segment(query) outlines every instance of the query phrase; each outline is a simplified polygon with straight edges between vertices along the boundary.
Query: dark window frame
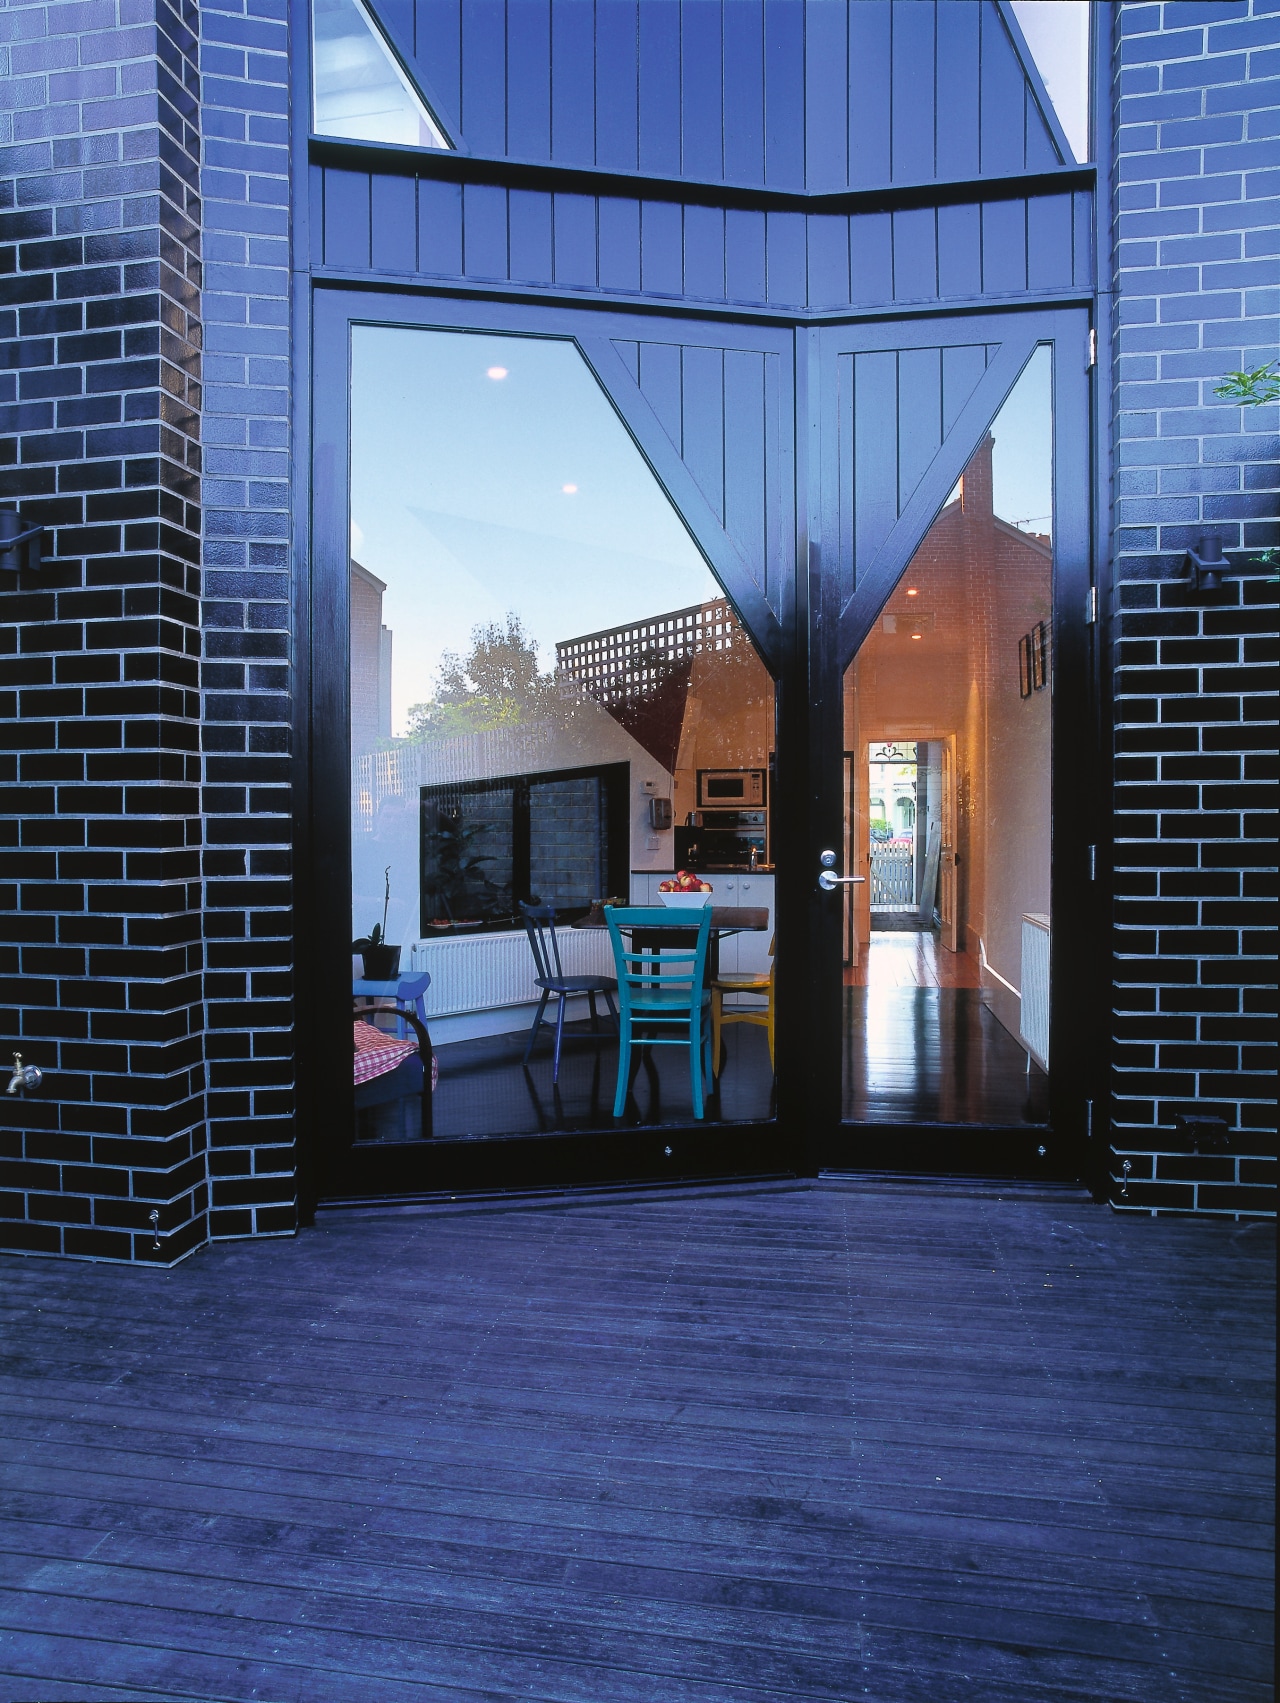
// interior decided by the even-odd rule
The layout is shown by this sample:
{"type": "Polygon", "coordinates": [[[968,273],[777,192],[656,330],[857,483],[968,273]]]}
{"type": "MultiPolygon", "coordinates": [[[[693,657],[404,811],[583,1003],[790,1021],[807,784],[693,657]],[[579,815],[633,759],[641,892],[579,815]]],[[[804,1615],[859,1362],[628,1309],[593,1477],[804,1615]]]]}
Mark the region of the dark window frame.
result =
{"type": "MultiPolygon", "coordinates": [[[[549,771],[533,771],[474,780],[428,784],[419,788],[419,873],[420,935],[424,938],[450,938],[457,935],[507,932],[521,926],[517,902],[540,902],[532,890],[531,800],[535,788],[573,780],[596,779],[604,783],[605,891],[597,897],[630,896],[630,815],[631,763],[624,761],[549,771]],[[500,916],[444,927],[431,927],[427,919],[434,914],[428,896],[428,862],[426,844],[429,807],[444,799],[506,792],[511,792],[511,911],[500,916]]],[[[570,923],[588,912],[587,904],[579,906],[557,906],[557,917],[570,923]]]]}

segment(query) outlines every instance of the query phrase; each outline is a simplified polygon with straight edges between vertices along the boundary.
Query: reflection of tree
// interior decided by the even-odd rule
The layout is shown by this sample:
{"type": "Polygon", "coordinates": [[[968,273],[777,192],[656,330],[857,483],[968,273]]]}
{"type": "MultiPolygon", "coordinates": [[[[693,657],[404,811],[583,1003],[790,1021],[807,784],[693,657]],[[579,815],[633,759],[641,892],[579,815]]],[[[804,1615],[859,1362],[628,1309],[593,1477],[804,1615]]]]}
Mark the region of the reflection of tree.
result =
{"type": "Polygon", "coordinates": [[[407,740],[421,742],[481,730],[538,723],[563,707],[554,677],[539,671],[536,648],[516,613],[508,611],[503,622],[480,623],[472,629],[472,647],[465,660],[452,650],[443,653],[433,698],[409,707],[407,740]]]}

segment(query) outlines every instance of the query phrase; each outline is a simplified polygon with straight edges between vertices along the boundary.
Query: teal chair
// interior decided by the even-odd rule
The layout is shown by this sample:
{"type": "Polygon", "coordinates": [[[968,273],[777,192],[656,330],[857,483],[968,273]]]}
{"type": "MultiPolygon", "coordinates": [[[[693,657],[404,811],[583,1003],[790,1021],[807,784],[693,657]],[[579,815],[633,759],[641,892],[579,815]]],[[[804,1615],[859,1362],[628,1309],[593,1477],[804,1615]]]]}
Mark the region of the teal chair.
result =
{"type": "Polygon", "coordinates": [[[619,997],[619,1051],[617,1085],[613,1116],[622,1116],[627,1096],[632,1046],[686,1046],[689,1050],[694,1118],[703,1118],[704,1049],[709,1045],[711,998],[705,975],[711,923],[710,903],[699,910],[640,907],[604,907],[615,960],[619,997]],[[658,947],[663,929],[697,934],[692,949],[641,951],[637,943],[658,947]],[[633,931],[630,943],[623,937],[623,929],[633,931]]]}

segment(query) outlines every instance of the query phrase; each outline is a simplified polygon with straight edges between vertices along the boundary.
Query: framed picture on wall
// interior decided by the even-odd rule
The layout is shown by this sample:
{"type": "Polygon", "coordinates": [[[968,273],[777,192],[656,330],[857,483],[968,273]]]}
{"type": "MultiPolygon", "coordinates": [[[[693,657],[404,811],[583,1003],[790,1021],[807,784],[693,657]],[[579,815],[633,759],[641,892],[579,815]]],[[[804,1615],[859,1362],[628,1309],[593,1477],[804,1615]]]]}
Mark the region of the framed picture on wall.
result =
{"type": "Polygon", "coordinates": [[[1029,636],[1030,646],[1030,668],[1032,690],[1040,690],[1045,686],[1047,679],[1047,634],[1045,622],[1039,622],[1033,628],[1029,636]]]}

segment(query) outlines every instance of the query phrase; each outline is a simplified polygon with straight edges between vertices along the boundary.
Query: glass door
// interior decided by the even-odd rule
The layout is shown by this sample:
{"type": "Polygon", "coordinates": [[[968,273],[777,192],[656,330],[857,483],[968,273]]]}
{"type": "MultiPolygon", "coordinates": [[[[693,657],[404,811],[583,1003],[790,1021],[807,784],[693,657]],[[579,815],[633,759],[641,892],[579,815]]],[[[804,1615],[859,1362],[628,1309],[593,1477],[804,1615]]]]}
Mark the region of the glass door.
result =
{"type": "Polygon", "coordinates": [[[303,1114],[318,1137],[317,1195],[336,1197],[853,1168],[1076,1175],[1089,1122],[1096,830],[1085,315],[1067,310],[804,330],[414,299],[379,300],[333,290],[317,297],[309,809],[312,826],[302,1016],[312,1057],[303,1114]],[[637,1048],[620,1083],[619,949],[687,948],[706,903],[714,920],[705,971],[707,1096],[699,1117],[690,1046],[637,1048]],[[604,913],[620,907],[689,918],[678,934],[610,936],[604,913]]]}
{"type": "MultiPolygon", "coordinates": [[[[764,653],[772,617],[755,581],[733,582],[753,529],[729,490],[709,517],[688,477],[694,434],[673,444],[644,387],[668,357],[591,340],[570,316],[495,314],[417,303],[416,320],[374,322],[326,303],[348,355],[344,368],[321,361],[336,467],[345,448],[346,489],[319,491],[330,559],[318,579],[332,660],[344,657],[345,713],[325,752],[332,784],[319,831],[332,838],[323,962],[316,965],[339,1054],[352,1057],[314,1110],[327,1132],[323,1194],[336,1197],[790,1169],[777,1150],[774,1058],[776,671],[764,653]],[[620,945],[662,955],[694,948],[702,908],[711,908],[711,931],[682,1038],[626,1009],[620,945]],[[606,923],[611,911],[638,912],[616,937],[606,923]],[[625,1080],[619,1078],[622,1035],[632,1042],[625,1080]]],[[[702,368],[675,348],[679,419],[692,418],[724,384],[724,350],[702,368]]],[[[780,580],[778,524],[760,580],[780,580]]],[[[738,380],[767,370],[758,348],[738,380]]],[[[771,544],[767,524],[755,529],[763,558],[771,544]]]]}
{"type": "Polygon", "coordinates": [[[815,916],[821,995],[838,1048],[838,1107],[821,1142],[820,1163],[830,1167],[1076,1175],[1088,1113],[1078,1061],[1085,1029],[1076,1006],[1081,961],[1087,961],[1091,719],[1087,707],[1089,551],[1084,317],[1062,313],[1043,319],[1007,318],[822,334],[822,513],[828,568],[817,616],[840,631],[823,709],[826,780],[812,855],[822,894],[815,916]]]}

